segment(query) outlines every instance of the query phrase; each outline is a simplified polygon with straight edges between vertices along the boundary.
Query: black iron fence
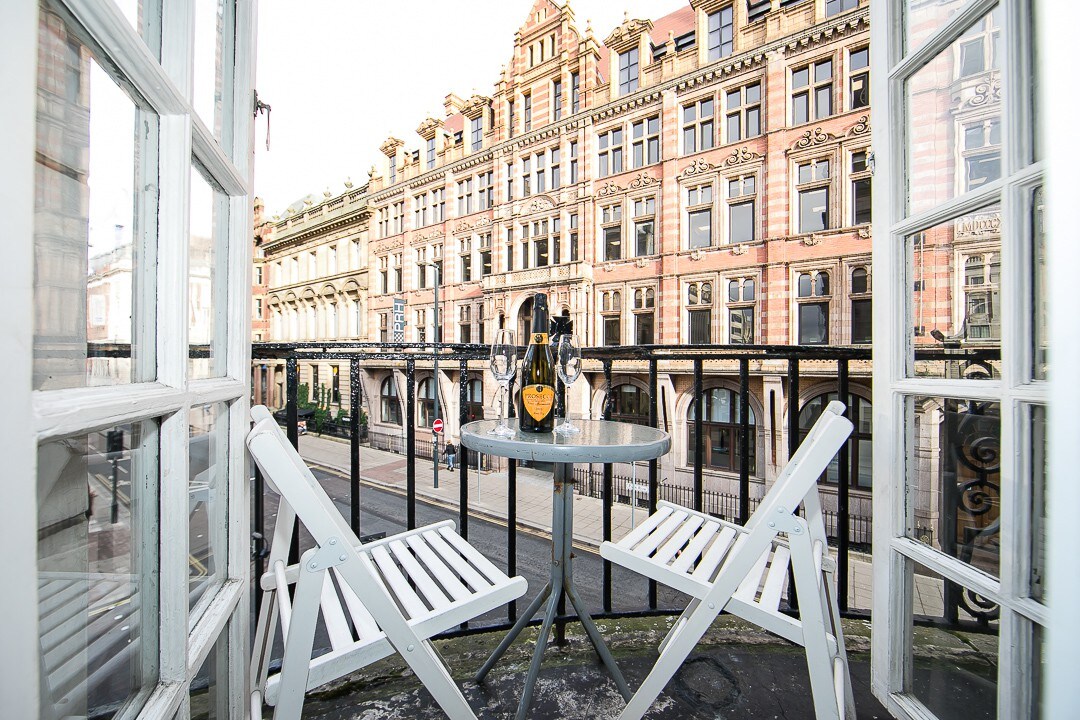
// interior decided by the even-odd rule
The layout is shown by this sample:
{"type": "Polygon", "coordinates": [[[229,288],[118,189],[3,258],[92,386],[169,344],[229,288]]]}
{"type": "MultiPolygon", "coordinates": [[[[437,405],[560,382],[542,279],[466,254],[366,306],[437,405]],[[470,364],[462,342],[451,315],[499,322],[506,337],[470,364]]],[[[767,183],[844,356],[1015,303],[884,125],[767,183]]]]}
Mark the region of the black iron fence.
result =
{"type": "MultiPolygon", "coordinates": [[[[850,397],[849,377],[853,363],[865,363],[857,369],[868,375],[869,348],[781,346],[639,346],[585,348],[586,372],[601,373],[609,393],[602,416],[610,420],[615,404],[611,390],[614,371],[648,376],[648,424],[659,427],[658,378],[661,372],[693,375],[693,396],[700,401],[705,395],[705,377],[722,376],[738,385],[736,457],[738,464],[738,492],[730,495],[705,489],[704,412],[695,413],[692,447],[688,449],[692,480],[689,485],[660,485],[657,460],[651,461],[638,484],[632,487],[625,478],[615,478],[611,464],[583,479],[582,491],[602,500],[603,539],[612,539],[612,504],[637,498],[642,508],[651,512],[661,498],[745,523],[757,502],[751,491],[750,374],[782,374],[787,398],[798,398],[804,364],[817,382],[826,377],[841,398],[850,397]]],[[[297,443],[297,396],[299,363],[319,361],[349,362],[352,409],[365,407],[360,379],[362,371],[384,371],[390,367],[404,372],[405,380],[403,434],[361,433],[358,411],[350,414],[352,526],[359,533],[360,517],[359,494],[360,481],[359,450],[362,444],[403,454],[406,459],[406,526],[417,526],[416,459],[431,459],[431,443],[417,437],[416,369],[428,367],[437,354],[444,371],[457,372],[463,423],[469,374],[486,365],[488,348],[479,345],[338,343],[304,343],[296,344],[255,344],[252,361],[283,360],[286,368],[286,430],[297,443]]],[[[826,521],[834,538],[840,567],[838,594],[843,611],[847,612],[850,552],[869,547],[869,518],[853,517],[850,511],[850,442],[841,449],[836,469],[836,499],[826,521]]],[[[507,461],[508,502],[506,523],[509,575],[517,572],[516,462],[507,461]]],[[[461,535],[468,537],[470,510],[468,474],[473,453],[461,447],[458,520],[461,535]]],[[[799,412],[786,413],[788,453],[793,453],[800,440],[799,412]]],[[[613,612],[611,564],[605,562],[602,581],[603,611],[613,612]]],[[[651,584],[644,611],[668,611],[659,606],[655,584],[651,584]]],[[[261,514],[256,512],[253,529],[258,545],[265,536],[261,514]]],[[[261,574],[261,547],[256,547],[256,573],[261,574]]],[[[264,491],[260,480],[254,494],[259,497],[264,491]]],[[[508,620],[513,621],[517,607],[511,606],[508,620]]]]}

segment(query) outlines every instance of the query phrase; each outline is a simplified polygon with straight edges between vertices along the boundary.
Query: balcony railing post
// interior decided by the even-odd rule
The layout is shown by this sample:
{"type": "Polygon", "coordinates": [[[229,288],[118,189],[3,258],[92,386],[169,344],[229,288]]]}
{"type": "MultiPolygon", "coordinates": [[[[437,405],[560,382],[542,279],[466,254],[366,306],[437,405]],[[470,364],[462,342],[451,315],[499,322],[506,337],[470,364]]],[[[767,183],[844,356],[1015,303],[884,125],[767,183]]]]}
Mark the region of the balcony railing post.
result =
{"type": "Polygon", "coordinates": [[[459,363],[459,440],[457,447],[459,466],[459,533],[463,539],[468,539],[468,449],[460,443],[460,429],[468,420],[467,398],[468,382],[468,370],[467,361],[463,359],[459,363]]]}
{"type": "Polygon", "coordinates": [[[702,406],[703,402],[703,362],[701,358],[695,358],[693,367],[694,375],[695,438],[694,457],[694,487],[693,506],[696,511],[701,512],[703,505],[703,421],[705,410],[702,406]]]}
{"type": "MultiPolygon", "coordinates": [[[[288,439],[295,448],[299,448],[298,409],[298,364],[295,352],[289,355],[286,361],[286,431],[288,439]]],[[[291,540],[289,556],[289,564],[299,563],[299,525],[293,527],[293,534],[291,540]]]]}
{"type": "MultiPolygon", "coordinates": [[[[613,480],[613,467],[611,463],[604,463],[603,468],[602,510],[602,524],[603,540],[609,542],[612,538],[613,480]]],[[[612,360],[604,359],[603,364],[606,391],[602,414],[603,420],[611,420],[612,400],[612,360]]],[[[602,584],[603,606],[605,612],[612,612],[612,572],[611,563],[605,559],[603,563],[603,577],[602,584]]],[[[560,605],[560,615],[564,612],[560,605]]]]}
{"type": "MultiPolygon", "coordinates": [[[[839,449],[838,464],[838,519],[837,524],[838,546],[838,603],[842,612],[848,610],[848,583],[850,515],[849,494],[850,464],[850,444],[853,440],[849,438],[839,449]]],[[[849,367],[847,359],[840,359],[838,363],[838,396],[845,405],[845,417],[854,417],[849,401],[849,367]]]]}
{"type": "MultiPolygon", "coordinates": [[[[657,360],[650,351],[649,369],[650,425],[655,428],[659,428],[658,397],[658,364],[657,360]]],[[[658,497],[658,470],[659,460],[654,458],[649,461],[648,498],[648,511],[650,515],[656,511],[658,497]]],[[[649,608],[654,611],[657,607],[657,582],[651,579],[648,584],[648,598],[649,608]]]]}
{"type": "Polygon", "coordinates": [[[409,358],[406,362],[406,435],[407,525],[407,529],[411,530],[416,527],[416,485],[415,446],[415,359],[409,358]]]}
{"type": "Polygon", "coordinates": [[[749,517],[750,469],[750,463],[749,386],[749,358],[742,357],[739,364],[740,404],[740,473],[738,511],[738,519],[740,524],[745,524],[749,517]]]}
{"type": "Polygon", "coordinates": [[[362,394],[360,378],[360,365],[359,358],[350,358],[350,365],[350,489],[351,523],[353,532],[359,536],[361,520],[360,501],[360,417],[362,402],[362,394]]]}

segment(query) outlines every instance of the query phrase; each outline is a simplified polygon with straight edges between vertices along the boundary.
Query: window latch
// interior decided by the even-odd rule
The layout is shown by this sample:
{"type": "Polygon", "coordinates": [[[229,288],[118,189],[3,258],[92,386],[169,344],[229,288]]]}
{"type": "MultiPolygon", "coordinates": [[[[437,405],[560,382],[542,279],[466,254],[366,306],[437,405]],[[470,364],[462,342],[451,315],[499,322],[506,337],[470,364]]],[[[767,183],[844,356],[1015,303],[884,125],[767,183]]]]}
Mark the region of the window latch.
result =
{"type": "Polygon", "coordinates": [[[267,118],[266,140],[265,145],[268,152],[270,149],[270,114],[272,109],[270,105],[260,100],[256,91],[254,91],[253,116],[256,120],[259,114],[265,113],[267,118]]]}

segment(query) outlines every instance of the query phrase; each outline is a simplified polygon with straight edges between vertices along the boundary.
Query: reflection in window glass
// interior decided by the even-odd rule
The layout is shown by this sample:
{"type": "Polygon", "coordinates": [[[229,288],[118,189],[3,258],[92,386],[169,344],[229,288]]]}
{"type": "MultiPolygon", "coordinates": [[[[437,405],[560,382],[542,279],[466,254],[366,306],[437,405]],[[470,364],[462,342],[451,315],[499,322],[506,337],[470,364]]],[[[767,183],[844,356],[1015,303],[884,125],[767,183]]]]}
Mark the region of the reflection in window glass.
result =
{"type": "Polygon", "coordinates": [[[230,32],[225,0],[195,0],[195,44],[193,78],[193,107],[206,126],[218,138],[222,137],[224,84],[228,46],[222,41],[230,32]]]}
{"type": "MultiPolygon", "coordinates": [[[[154,339],[151,332],[134,334],[138,320],[131,300],[137,295],[146,296],[144,273],[152,276],[153,258],[149,256],[148,228],[139,220],[153,213],[142,205],[157,201],[146,192],[135,193],[135,187],[156,187],[156,169],[143,166],[141,148],[156,136],[156,118],[136,105],[56,15],[43,8],[40,17],[36,162],[35,173],[35,289],[34,389],[45,390],[153,380],[154,339]]],[[[143,302],[139,310],[152,316],[154,310],[143,302]]]]}
{"type": "Polygon", "coordinates": [[[190,378],[220,377],[225,374],[225,353],[223,337],[225,332],[224,312],[226,308],[227,253],[221,239],[227,236],[228,197],[212,185],[199,166],[193,164],[191,172],[190,236],[189,255],[189,342],[191,353],[190,378]]]}
{"type": "Polygon", "coordinates": [[[1047,263],[1045,229],[1045,206],[1043,189],[1041,185],[1033,191],[1031,205],[1032,218],[1033,288],[1033,314],[1034,342],[1033,375],[1035,379],[1044,380],[1048,379],[1048,330],[1049,326],[1048,315],[1047,263]]]}
{"type": "Polygon", "coordinates": [[[1045,602],[1046,576],[1046,513],[1047,444],[1046,407],[1032,405],[1029,409],[1031,432],[1031,458],[1030,462],[1031,484],[1031,555],[1030,596],[1034,599],[1045,602]]]}
{"type": "MultiPolygon", "coordinates": [[[[872,407],[870,401],[855,394],[849,394],[847,402],[847,415],[854,427],[848,447],[849,453],[849,469],[848,480],[850,486],[869,490],[872,486],[872,407]]],[[[799,414],[800,439],[804,439],[827,405],[838,398],[838,392],[828,392],[814,397],[804,403],[799,414]]],[[[839,483],[839,453],[831,461],[818,482],[839,483]]],[[[858,539],[869,543],[869,537],[863,537],[858,539]]]]}
{"type": "Polygon", "coordinates": [[[912,662],[908,667],[910,675],[906,682],[914,696],[938,718],[997,718],[998,631],[999,627],[998,606],[980,595],[946,579],[922,565],[909,560],[908,567],[913,587],[912,604],[909,610],[912,662]],[[916,620],[933,622],[932,627],[915,627],[916,620]]]}
{"type": "Polygon", "coordinates": [[[993,205],[927,229],[908,238],[912,253],[910,311],[914,329],[913,335],[914,375],[921,377],[964,379],[991,379],[1000,376],[1001,314],[1001,214],[999,205],[993,205]]]}
{"type": "Polygon", "coordinates": [[[969,30],[906,81],[907,115],[906,121],[909,151],[907,172],[909,213],[914,215],[1000,178],[1002,149],[1000,133],[1001,101],[1001,83],[996,50],[1001,25],[993,12],[976,21],[969,30]]]}
{"type": "Polygon", "coordinates": [[[228,470],[228,407],[224,402],[194,408],[189,411],[189,536],[188,540],[190,625],[194,626],[207,603],[199,601],[205,597],[208,603],[213,592],[207,592],[224,581],[227,557],[226,515],[225,510],[228,470]]]}
{"type": "Polygon", "coordinates": [[[999,403],[934,397],[919,397],[910,399],[907,412],[909,427],[914,428],[913,445],[907,448],[908,466],[908,536],[993,575],[999,575],[1001,502],[1001,443],[1000,408],[999,403]]]}
{"type": "Polygon", "coordinates": [[[42,444],[38,452],[38,559],[39,627],[41,650],[41,717],[89,717],[96,718],[133,717],[157,683],[158,597],[158,443],[156,422],[145,421],[42,444]]]}

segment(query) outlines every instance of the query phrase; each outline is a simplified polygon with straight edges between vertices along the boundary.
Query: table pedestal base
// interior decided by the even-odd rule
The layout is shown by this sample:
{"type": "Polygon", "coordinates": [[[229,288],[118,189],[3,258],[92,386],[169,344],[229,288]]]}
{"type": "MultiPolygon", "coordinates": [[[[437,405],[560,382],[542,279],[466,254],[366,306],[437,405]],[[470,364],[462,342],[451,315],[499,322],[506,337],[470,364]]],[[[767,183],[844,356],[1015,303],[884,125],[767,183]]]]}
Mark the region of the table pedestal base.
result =
{"type": "Polygon", "coordinates": [[[613,678],[624,699],[629,700],[632,695],[612,656],[574,587],[571,573],[573,508],[573,465],[569,463],[555,463],[552,529],[552,558],[550,579],[541,592],[535,597],[507,635],[477,673],[475,680],[480,683],[546,601],[548,602],[516,716],[517,720],[523,720],[531,703],[532,695],[552,627],[557,616],[559,600],[566,595],[597,653],[613,678]]]}

